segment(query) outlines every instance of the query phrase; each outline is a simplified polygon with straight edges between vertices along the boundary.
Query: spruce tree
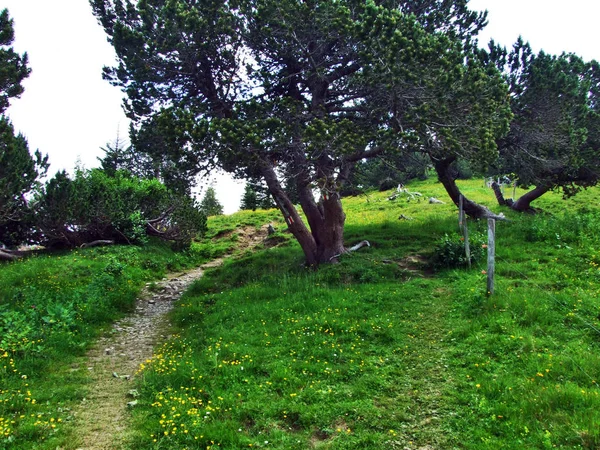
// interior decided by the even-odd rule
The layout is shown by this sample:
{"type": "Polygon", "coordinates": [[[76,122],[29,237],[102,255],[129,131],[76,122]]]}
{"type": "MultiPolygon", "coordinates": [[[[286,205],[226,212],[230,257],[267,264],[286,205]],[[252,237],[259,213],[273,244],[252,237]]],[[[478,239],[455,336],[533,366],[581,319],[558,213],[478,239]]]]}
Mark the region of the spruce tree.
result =
{"type": "Polygon", "coordinates": [[[209,186],[206,191],[204,196],[200,203],[200,209],[208,216],[212,216],[219,215],[223,214],[223,207],[220,203],[216,197],[215,189],[209,186]]]}

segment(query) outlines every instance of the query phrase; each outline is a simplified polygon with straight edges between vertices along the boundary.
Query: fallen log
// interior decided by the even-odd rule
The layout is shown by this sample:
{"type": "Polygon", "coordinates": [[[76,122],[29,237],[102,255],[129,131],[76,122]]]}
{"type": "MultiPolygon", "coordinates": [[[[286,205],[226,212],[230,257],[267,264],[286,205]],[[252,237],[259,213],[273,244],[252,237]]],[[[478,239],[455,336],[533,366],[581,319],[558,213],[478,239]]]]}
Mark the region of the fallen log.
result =
{"type": "Polygon", "coordinates": [[[0,261],[14,261],[20,258],[20,256],[18,255],[13,254],[2,249],[0,249],[0,261]]]}
{"type": "MultiPolygon", "coordinates": [[[[359,243],[349,248],[345,249],[346,254],[347,253],[356,251],[365,246],[369,247],[371,246],[369,242],[370,241],[364,240],[359,243]]],[[[338,254],[331,257],[330,261],[338,260],[336,259],[342,255],[343,254],[338,254]]]]}
{"type": "Polygon", "coordinates": [[[100,246],[108,245],[112,245],[116,242],[113,240],[97,240],[91,242],[82,244],[79,248],[86,248],[100,246]]]}

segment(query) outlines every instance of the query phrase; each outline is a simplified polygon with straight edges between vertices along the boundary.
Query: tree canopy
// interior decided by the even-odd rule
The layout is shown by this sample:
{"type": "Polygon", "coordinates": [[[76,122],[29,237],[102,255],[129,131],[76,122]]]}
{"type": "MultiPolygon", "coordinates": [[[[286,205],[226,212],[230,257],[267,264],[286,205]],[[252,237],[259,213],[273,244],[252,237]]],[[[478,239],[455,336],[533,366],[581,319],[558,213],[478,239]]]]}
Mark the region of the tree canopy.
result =
{"type": "Polygon", "coordinates": [[[26,196],[36,186],[38,178],[44,175],[48,167],[47,158],[37,151],[31,156],[27,141],[21,133],[15,135],[15,129],[4,114],[10,103],[11,98],[19,97],[23,92],[22,81],[31,73],[27,65],[27,54],[20,55],[10,46],[14,40],[14,31],[13,22],[9,15],[8,10],[4,9],[0,14],[0,243],[10,246],[15,246],[25,239],[28,226],[25,222],[31,219],[26,196]]]}
{"type": "Polygon", "coordinates": [[[160,144],[184,170],[214,164],[238,176],[263,179],[304,252],[308,265],[332,261],[345,251],[343,236],[344,215],[339,194],[353,166],[362,159],[410,148],[428,152],[435,159],[448,148],[458,154],[465,143],[482,154],[495,155],[495,141],[505,125],[506,92],[494,66],[485,66],[473,53],[473,39],[485,23],[485,15],[469,11],[466,0],[379,1],[339,0],[314,1],[282,0],[187,1],[181,0],[90,0],[93,10],[118,54],[118,66],[105,69],[104,76],[127,93],[126,112],[137,123],[135,135],[159,125],[170,132],[171,144],[160,144]],[[302,220],[284,187],[292,182],[307,223],[302,220]],[[460,114],[461,121],[449,117],[460,114]]]}
{"type": "Polygon", "coordinates": [[[213,187],[208,187],[200,203],[200,209],[208,216],[212,216],[219,215],[223,214],[223,207],[216,197],[216,193],[213,187]]]}
{"type": "Polygon", "coordinates": [[[31,70],[28,66],[28,58],[27,53],[20,55],[14,51],[11,45],[14,41],[14,26],[8,10],[5,9],[0,12],[0,114],[3,114],[9,106],[11,98],[18,97],[23,93],[24,89],[21,84],[23,80],[29,76],[31,70]]]}
{"type": "Polygon", "coordinates": [[[91,170],[77,170],[73,179],[63,171],[59,172],[47,182],[34,199],[33,204],[36,214],[37,242],[51,248],[70,248],[85,245],[98,240],[109,240],[116,243],[131,244],[143,244],[149,235],[176,242],[180,246],[187,246],[195,236],[206,230],[206,217],[197,204],[189,197],[178,195],[169,190],[158,179],[140,179],[125,171],[117,171],[111,174],[99,169],[91,170]]]}
{"type": "Polygon", "coordinates": [[[500,159],[495,169],[495,174],[512,174],[523,188],[533,186],[534,189],[510,205],[518,211],[529,210],[531,202],[551,189],[561,189],[566,197],[573,195],[580,189],[597,184],[600,176],[600,150],[598,138],[600,119],[598,108],[598,94],[600,86],[600,66],[596,61],[586,62],[574,54],[549,55],[542,51],[535,55],[528,44],[519,38],[510,51],[491,42],[490,49],[485,55],[503,71],[509,85],[512,111],[514,115],[508,134],[498,141],[500,152],[500,159]]]}

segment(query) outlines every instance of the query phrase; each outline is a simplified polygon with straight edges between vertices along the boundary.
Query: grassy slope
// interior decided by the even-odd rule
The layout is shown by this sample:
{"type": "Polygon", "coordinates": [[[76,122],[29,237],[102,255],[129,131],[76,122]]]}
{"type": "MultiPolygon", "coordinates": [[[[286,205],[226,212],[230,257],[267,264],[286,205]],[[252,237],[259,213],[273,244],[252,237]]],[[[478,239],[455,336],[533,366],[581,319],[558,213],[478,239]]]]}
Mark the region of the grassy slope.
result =
{"type": "MultiPolygon", "coordinates": [[[[367,238],[374,246],[343,258],[340,264],[311,272],[301,267],[302,255],[296,244],[252,254],[206,276],[184,297],[174,315],[180,337],[165,345],[143,371],[141,408],[136,412],[140,433],[131,448],[277,448],[281,449],[434,448],[597,448],[600,444],[600,397],[596,377],[600,373],[599,342],[598,261],[600,257],[598,191],[593,189],[564,204],[557,196],[544,198],[540,205],[556,215],[512,216],[513,222],[498,224],[497,294],[485,297],[485,267],[476,264],[473,270],[449,269],[425,279],[407,269],[407,255],[432,255],[436,241],[446,233],[458,240],[455,207],[384,199],[384,193],[346,200],[348,244],[367,238]],[[575,216],[569,217],[560,213],[566,206],[575,216]],[[400,213],[414,220],[397,220],[400,213]]],[[[492,194],[477,181],[462,183],[468,196],[492,206],[492,194]]],[[[445,199],[439,185],[429,181],[410,185],[412,190],[445,199]]],[[[251,218],[245,213],[212,225],[228,229],[251,218]]],[[[485,224],[470,223],[471,231],[484,231],[485,224]]]]}
{"type": "Polygon", "coordinates": [[[0,265],[0,379],[0,448],[55,448],[69,443],[70,407],[85,396],[88,374],[71,368],[71,364],[82,355],[104,327],[130,310],[143,283],[163,276],[167,272],[198,264],[224,252],[233,243],[229,240],[217,246],[195,245],[189,252],[175,253],[166,245],[158,243],[150,244],[144,248],[123,246],[96,248],[44,255],[40,254],[18,262],[0,265]]]}
{"type": "MultiPolygon", "coordinates": [[[[248,254],[208,274],[183,298],[174,314],[179,339],[171,340],[142,371],[140,407],[135,413],[139,433],[130,448],[257,448],[302,449],[588,448],[600,447],[600,399],[596,376],[600,373],[599,270],[600,260],[598,190],[590,190],[565,203],[556,196],[541,199],[540,206],[555,215],[515,216],[512,222],[498,224],[497,295],[486,298],[484,267],[476,264],[473,270],[447,269],[425,278],[414,271],[422,257],[406,262],[409,255],[431,256],[442,235],[458,240],[455,207],[402,201],[389,202],[379,193],[346,200],[348,245],[367,238],[374,246],[343,257],[341,263],[312,272],[302,268],[302,253],[295,243],[248,254]],[[414,220],[398,220],[400,213],[414,220]],[[562,214],[566,207],[574,216],[562,214]]],[[[69,448],[69,405],[85,394],[85,375],[70,371],[68,352],[81,354],[98,329],[130,305],[141,282],[170,267],[217,256],[236,241],[235,228],[273,223],[280,230],[285,229],[276,212],[240,213],[211,220],[209,235],[187,258],[154,247],[147,253],[125,248],[94,249],[50,258],[41,257],[0,267],[1,302],[1,320],[25,321],[8,329],[21,330],[33,322],[43,341],[34,344],[15,334],[0,356],[1,393],[0,448],[69,448]],[[72,322],[68,311],[84,316],[88,302],[104,315],[89,314],[88,323],[72,322]]],[[[478,181],[462,182],[468,196],[493,206],[493,195],[478,181]]],[[[410,190],[447,200],[439,184],[429,181],[412,184],[410,190]]],[[[287,242],[289,234],[279,231],[272,242],[287,242]]],[[[484,224],[470,223],[471,232],[484,231],[484,224]]]]}

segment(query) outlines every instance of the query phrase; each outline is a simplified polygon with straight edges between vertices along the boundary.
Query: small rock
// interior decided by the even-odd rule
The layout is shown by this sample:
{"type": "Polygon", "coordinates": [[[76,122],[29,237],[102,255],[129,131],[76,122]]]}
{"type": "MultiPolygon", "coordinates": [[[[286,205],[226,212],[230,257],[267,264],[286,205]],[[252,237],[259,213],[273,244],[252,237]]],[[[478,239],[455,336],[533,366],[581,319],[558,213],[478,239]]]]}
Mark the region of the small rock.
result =
{"type": "Polygon", "coordinates": [[[114,378],[119,378],[119,375],[115,372],[113,372],[112,375],[114,378]]]}
{"type": "Polygon", "coordinates": [[[135,389],[133,389],[128,392],[128,396],[133,398],[137,398],[139,396],[139,392],[135,389]]]}
{"type": "Polygon", "coordinates": [[[127,406],[130,408],[132,408],[136,406],[138,402],[136,401],[138,400],[134,400],[129,402],[128,401],[127,406]]]}
{"type": "Polygon", "coordinates": [[[104,351],[106,355],[109,355],[113,354],[113,348],[105,348],[105,350],[104,351]]]}
{"type": "Polygon", "coordinates": [[[157,302],[153,299],[149,299],[151,300],[148,300],[148,304],[154,304],[157,302]]]}

